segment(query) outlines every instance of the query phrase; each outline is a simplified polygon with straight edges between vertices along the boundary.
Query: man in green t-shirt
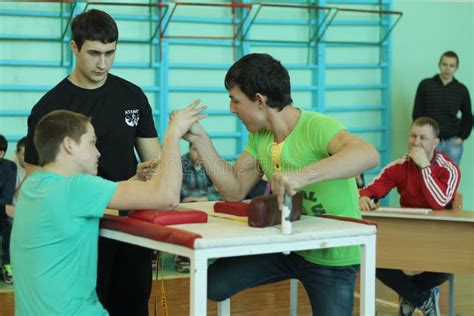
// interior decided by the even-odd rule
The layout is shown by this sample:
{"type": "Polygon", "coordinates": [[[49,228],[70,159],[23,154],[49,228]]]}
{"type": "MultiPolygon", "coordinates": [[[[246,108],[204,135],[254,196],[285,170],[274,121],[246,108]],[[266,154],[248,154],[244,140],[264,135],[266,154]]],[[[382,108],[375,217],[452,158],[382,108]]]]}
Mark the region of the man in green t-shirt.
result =
{"type": "Polygon", "coordinates": [[[35,172],[24,182],[17,202],[11,240],[12,265],[15,272],[15,315],[109,315],[99,301],[96,293],[99,220],[103,215],[106,207],[123,210],[142,209],[171,209],[178,205],[182,178],[182,168],[180,160],[179,141],[193,123],[205,116],[199,113],[206,107],[196,108],[197,101],[186,108],[174,113],[164,137],[163,158],[148,182],[141,171],[154,168],[155,160],[142,164],[136,176],[127,181],[113,182],[96,176],[100,154],[96,147],[96,135],[89,118],[81,114],[63,110],[53,111],[42,118],[36,127],[34,140],[42,168],[35,172]]]}
{"type": "MultiPolygon", "coordinates": [[[[195,124],[185,137],[197,149],[208,174],[226,201],[241,201],[264,174],[271,182],[273,193],[277,195],[280,209],[285,192],[293,196],[298,190],[304,193],[303,207],[306,215],[330,214],[353,218],[360,218],[358,207],[358,193],[354,176],[378,164],[379,156],[373,146],[348,132],[340,122],[321,114],[300,110],[292,104],[289,74],[279,61],[266,54],[251,54],[243,57],[230,68],[225,79],[225,85],[230,97],[230,110],[240,118],[250,133],[246,147],[233,166],[219,156],[210,139],[200,124],[195,124]]],[[[289,254],[273,254],[220,259],[211,265],[208,272],[208,298],[215,301],[222,301],[247,288],[292,278],[299,279],[307,291],[314,315],[352,315],[354,287],[360,261],[359,247],[342,247],[338,248],[296,252],[289,254]]]]}

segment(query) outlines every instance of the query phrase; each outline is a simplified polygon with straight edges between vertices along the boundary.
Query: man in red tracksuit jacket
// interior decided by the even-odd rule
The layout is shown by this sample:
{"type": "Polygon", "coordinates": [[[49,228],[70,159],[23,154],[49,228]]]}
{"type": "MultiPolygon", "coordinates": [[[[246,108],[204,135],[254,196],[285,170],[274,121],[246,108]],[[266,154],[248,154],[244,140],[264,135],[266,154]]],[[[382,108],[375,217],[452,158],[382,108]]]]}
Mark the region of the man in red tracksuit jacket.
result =
{"type": "MultiPolygon", "coordinates": [[[[376,202],[390,192],[393,188],[397,188],[400,198],[400,206],[407,207],[430,208],[436,210],[451,208],[460,180],[460,172],[458,167],[451,159],[435,150],[439,142],[439,127],[435,121],[427,117],[420,117],[412,123],[408,140],[409,153],[386,166],[370,185],[360,191],[359,205],[362,212],[376,209],[376,202]]],[[[377,269],[377,277],[385,284],[397,292],[401,296],[400,315],[412,315],[416,307],[421,309],[425,315],[440,315],[438,303],[438,286],[449,278],[449,274],[443,273],[424,272],[413,276],[408,276],[400,270],[386,269],[377,269]]]]}

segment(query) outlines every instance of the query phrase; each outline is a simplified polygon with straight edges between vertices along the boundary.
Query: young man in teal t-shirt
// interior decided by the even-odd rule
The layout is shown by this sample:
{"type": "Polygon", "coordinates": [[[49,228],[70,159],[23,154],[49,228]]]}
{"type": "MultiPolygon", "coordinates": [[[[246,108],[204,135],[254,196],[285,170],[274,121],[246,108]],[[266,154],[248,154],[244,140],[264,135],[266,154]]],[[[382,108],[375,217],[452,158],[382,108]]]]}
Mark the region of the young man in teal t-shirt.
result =
{"type": "MultiPolygon", "coordinates": [[[[243,57],[230,68],[225,79],[225,85],[230,97],[230,110],[240,118],[250,133],[246,147],[233,166],[219,156],[210,139],[200,124],[195,124],[185,136],[198,151],[206,171],[226,201],[241,201],[264,174],[271,182],[273,193],[277,195],[280,209],[285,192],[293,196],[298,190],[304,193],[304,214],[316,216],[323,214],[337,215],[353,218],[360,218],[358,207],[358,194],[354,176],[378,164],[379,156],[373,146],[348,132],[342,124],[331,118],[317,113],[300,110],[292,104],[289,73],[279,62],[266,54],[251,54],[243,57]]],[[[211,300],[222,301],[244,289],[292,278],[299,279],[307,291],[314,315],[352,315],[355,281],[360,262],[359,247],[343,247],[282,254],[273,254],[219,259],[208,268],[208,296],[211,300]]]]}
{"type": "Polygon", "coordinates": [[[11,241],[12,264],[15,271],[15,315],[109,315],[98,300],[96,292],[99,221],[107,207],[120,210],[143,209],[173,209],[179,202],[182,176],[179,147],[179,140],[192,124],[203,117],[200,113],[205,107],[197,108],[197,101],[189,106],[173,115],[164,138],[163,158],[158,167],[155,160],[140,165],[136,176],[129,180],[115,183],[96,176],[100,154],[96,147],[96,136],[89,118],[81,114],[63,110],[53,111],[42,118],[36,128],[34,142],[39,154],[41,169],[30,176],[24,183],[17,203],[11,241]],[[157,169],[147,182],[142,174],[145,168],[157,169]]]}

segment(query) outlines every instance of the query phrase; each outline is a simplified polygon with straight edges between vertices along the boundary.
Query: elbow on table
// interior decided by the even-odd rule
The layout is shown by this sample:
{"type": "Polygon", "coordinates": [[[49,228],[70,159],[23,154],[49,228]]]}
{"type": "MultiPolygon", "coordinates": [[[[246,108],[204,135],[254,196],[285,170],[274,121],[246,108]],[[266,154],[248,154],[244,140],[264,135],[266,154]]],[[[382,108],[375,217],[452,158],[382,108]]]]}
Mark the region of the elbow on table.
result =
{"type": "Polygon", "coordinates": [[[238,202],[242,201],[245,197],[240,194],[231,192],[229,193],[223,193],[221,194],[223,199],[228,202],[238,202]]]}
{"type": "Polygon", "coordinates": [[[168,211],[176,209],[179,205],[179,200],[165,199],[163,200],[162,198],[157,205],[156,203],[157,207],[153,207],[156,209],[168,211]]]}
{"type": "Polygon", "coordinates": [[[169,193],[171,194],[166,198],[165,203],[165,210],[171,210],[175,209],[179,206],[180,202],[180,196],[179,191],[177,195],[174,191],[173,193],[169,193]]]}
{"type": "Polygon", "coordinates": [[[163,209],[168,211],[176,209],[179,205],[179,201],[169,201],[165,206],[163,209]]]}
{"type": "Polygon", "coordinates": [[[155,193],[153,197],[154,201],[153,202],[154,206],[153,207],[154,209],[167,210],[172,210],[178,207],[180,202],[180,191],[178,190],[174,190],[168,189],[170,190],[164,190],[158,193],[155,193]]]}

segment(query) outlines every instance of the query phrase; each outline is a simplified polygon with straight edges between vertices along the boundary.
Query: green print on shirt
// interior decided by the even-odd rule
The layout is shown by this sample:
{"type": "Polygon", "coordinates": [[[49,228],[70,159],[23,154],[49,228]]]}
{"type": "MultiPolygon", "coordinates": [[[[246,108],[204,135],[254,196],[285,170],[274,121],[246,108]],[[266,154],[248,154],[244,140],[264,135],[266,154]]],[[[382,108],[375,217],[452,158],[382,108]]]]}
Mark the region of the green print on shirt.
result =
{"type": "Polygon", "coordinates": [[[311,212],[308,212],[303,205],[304,211],[305,213],[309,215],[318,216],[325,214],[326,214],[326,211],[321,203],[317,203],[317,198],[315,194],[315,192],[309,191],[303,191],[305,201],[306,200],[308,200],[315,204],[311,206],[311,212]]]}

